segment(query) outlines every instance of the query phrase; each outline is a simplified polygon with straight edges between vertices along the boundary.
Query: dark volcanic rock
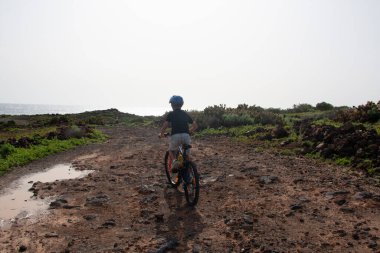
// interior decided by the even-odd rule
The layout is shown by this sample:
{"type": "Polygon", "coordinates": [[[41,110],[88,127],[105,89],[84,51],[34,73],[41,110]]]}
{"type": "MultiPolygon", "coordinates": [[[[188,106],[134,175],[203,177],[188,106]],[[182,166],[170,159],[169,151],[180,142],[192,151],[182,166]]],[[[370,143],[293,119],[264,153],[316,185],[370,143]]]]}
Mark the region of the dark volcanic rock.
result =
{"type": "Polygon", "coordinates": [[[108,228],[115,227],[116,225],[116,221],[113,219],[109,219],[107,220],[102,224],[100,228],[108,228]]]}
{"type": "Polygon", "coordinates": [[[95,214],[86,214],[88,215],[84,215],[83,218],[88,221],[89,221],[93,220],[97,218],[97,215],[95,214]]]}
{"type": "Polygon", "coordinates": [[[23,245],[22,244],[19,248],[19,252],[25,252],[27,249],[27,247],[23,245]]]}
{"type": "Polygon", "coordinates": [[[58,199],[50,203],[49,208],[51,209],[55,209],[63,207],[63,205],[68,203],[68,201],[67,200],[60,198],[62,199],[58,199]]]}
{"type": "Polygon", "coordinates": [[[160,248],[155,251],[152,252],[157,253],[164,253],[169,251],[170,250],[174,250],[179,244],[178,240],[176,239],[169,239],[161,246],[160,247],[160,248]]]}
{"type": "Polygon", "coordinates": [[[356,199],[368,199],[372,198],[373,194],[372,193],[361,191],[363,192],[357,192],[353,197],[356,199]]]}
{"type": "Polygon", "coordinates": [[[289,136],[289,132],[282,126],[278,125],[272,130],[272,134],[274,138],[283,138],[289,136]]]}
{"type": "Polygon", "coordinates": [[[278,177],[276,176],[271,175],[269,176],[261,176],[259,179],[259,183],[262,184],[270,184],[278,181],[278,177]]]}
{"type": "Polygon", "coordinates": [[[110,197],[108,195],[104,194],[99,194],[99,195],[92,197],[87,197],[86,201],[86,205],[101,206],[105,204],[110,201],[110,197]]]}

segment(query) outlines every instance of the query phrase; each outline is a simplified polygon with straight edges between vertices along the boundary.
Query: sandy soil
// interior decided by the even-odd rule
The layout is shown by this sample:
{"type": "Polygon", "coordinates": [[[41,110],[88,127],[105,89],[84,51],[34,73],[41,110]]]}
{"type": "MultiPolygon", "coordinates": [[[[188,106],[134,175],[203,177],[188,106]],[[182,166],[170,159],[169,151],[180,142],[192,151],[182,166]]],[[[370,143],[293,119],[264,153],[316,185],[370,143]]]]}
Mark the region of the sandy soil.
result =
{"type": "Polygon", "coordinates": [[[282,156],[265,152],[255,152],[255,146],[236,142],[225,137],[217,137],[193,140],[193,155],[201,175],[200,201],[196,208],[187,207],[183,193],[167,186],[163,163],[163,156],[168,142],[157,138],[158,129],[149,128],[128,128],[120,126],[104,130],[111,136],[106,143],[90,145],[42,159],[27,166],[15,169],[0,178],[0,189],[7,187],[10,182],[27,173],[40,170],[58,163],[72,162],[78,169],[92,169],[96,171],[85,178],[36,185],[37,198],[56,196],[57,200],[48,214],[40,217],[37,221],[20,219],[9,229],[0,232],[0,252],[267,252],[380,252],[380,191],[371,180],[347,169],[304,158],[282,156]]]}

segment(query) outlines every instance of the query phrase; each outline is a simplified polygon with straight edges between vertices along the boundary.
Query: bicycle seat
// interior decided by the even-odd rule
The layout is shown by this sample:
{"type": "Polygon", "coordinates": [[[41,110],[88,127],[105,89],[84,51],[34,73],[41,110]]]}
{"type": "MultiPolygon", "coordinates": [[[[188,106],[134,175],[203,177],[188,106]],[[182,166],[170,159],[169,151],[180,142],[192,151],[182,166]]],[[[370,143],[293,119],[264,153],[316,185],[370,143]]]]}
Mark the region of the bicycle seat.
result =
{"type": "Polygon", "coordinates": [[[188,144],[183,144],[183,149],[188,149],[192,148],[192,146],[188,144]]]}

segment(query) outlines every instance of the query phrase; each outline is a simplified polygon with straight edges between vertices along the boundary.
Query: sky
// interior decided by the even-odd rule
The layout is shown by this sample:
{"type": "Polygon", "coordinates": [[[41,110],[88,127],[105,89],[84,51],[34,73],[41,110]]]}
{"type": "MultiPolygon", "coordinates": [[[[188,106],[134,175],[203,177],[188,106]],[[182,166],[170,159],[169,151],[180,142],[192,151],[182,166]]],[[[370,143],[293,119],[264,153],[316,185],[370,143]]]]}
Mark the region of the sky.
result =
{"type": "Polygon", "coordinates": [[[94,107],[130,110],[138,108],[157,112],[170,109],[168,101],[172,95],[182,95],[185,101],[184,110],[201,110],[208,106],[223,104],[233,108],[242,103],[269,108],[291,108],[295,104],[304,103],[315,104],[324,101],[337,106],[345,105],[353,106],[380,100],[380,0],[255,0],[239,1],[211,0],[193,1],[169,0],[136,1],[62,0],[0,0],[0,103],[46,104],[65,105],[90,105],[94,107]]]}

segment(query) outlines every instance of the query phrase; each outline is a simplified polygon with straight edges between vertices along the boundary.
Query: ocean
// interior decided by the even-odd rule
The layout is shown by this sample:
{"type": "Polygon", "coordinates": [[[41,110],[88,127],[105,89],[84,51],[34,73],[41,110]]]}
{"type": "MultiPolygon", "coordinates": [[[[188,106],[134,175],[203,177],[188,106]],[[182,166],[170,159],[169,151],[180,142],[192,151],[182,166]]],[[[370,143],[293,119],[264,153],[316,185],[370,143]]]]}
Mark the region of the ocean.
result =
{"type": "Polygon", "coordinates": [[[156,107],[105,107],[85,106],[63,105],[50,105],[28,104],[20,104],[0,103],[0,115],[6,114],[7,115],[25,115],[48,114],[66,114],[79,113],[87,111],[102,110],[113,108],[115,108],[122,112],[127,113],[134,114],[142,116],[146,116],[150,115],[159,116],[163,115],[165,112],[170,110],[170,108],[156,107]]]}

